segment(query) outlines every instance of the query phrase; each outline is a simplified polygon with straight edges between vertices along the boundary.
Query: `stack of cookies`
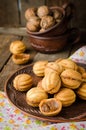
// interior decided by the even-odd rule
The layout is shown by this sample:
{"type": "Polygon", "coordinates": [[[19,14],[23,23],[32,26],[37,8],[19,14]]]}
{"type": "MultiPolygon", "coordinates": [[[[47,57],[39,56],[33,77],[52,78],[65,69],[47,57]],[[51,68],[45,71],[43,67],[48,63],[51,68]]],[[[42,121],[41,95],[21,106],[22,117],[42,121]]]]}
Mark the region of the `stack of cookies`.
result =
{"type": "Polygon", "coordinates": [[[26,46],[22,41],[18,40],[11,42],[10,47],[10,51],[13,55],[12,54],[12,59],[15,64],[20,64],[18,65],[22,64],[26,64],[30,59],[30,54],[26,54],[25,52],[26,48],[26,46]]]}

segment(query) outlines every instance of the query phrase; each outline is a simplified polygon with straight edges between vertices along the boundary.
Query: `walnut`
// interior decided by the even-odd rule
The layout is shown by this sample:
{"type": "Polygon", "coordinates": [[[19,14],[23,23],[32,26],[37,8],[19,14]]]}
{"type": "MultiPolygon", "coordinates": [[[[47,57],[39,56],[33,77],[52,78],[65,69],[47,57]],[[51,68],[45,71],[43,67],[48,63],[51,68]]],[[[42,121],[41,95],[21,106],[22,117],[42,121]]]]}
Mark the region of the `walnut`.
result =
{"type": "Polygon", "coordinates": [[[42,28],[38,31],[40,32],[44,32],[46,30],[42,28]]]}
{"type": "Polygon", "coordinates": [[[30,17],[27,23],[27,28],[31,31],[35,32],[36,30],[37,32],[40,27],[40,18],[36,16],[31,16],[33,17],[30,17]]]}
{"type": "Polygon", "coordinates": [[[37,11],[37,15],[41,18],[44,16],[48,15],[50,11],[49,10],[48,6],[42,5],[44,6],[40,6],[37,11]]]}
{"type": "Polygon", "coordinates": [[[51,27],[55,24],[55,19],[51,16],[44,16],[41,20],[40,26],[44,29],[47,29],[51,27]]]}
{"type": "Polygon", "coordinates": [[[61,19],[62,17],[62,13],[58,10],[54,9],[56,10],[52,10],[53,14],[53,17],[56,19],[61,19]]]}
{"type": "Polygon", "coordinates": [[[32,32],[34,32],[38,31],[38,27],[37,27],[30,22],[27,22],[27,26],[26,24],[28,30],[32,32]]]}
{"type": "Polygon", "coordinates": [[[27,9],[25,12],[25,17],[27,21],[28,21],[30,17],[35,16],[36,16],[36,13],[37,9],[32,7],[32,8],[27,9]]]}

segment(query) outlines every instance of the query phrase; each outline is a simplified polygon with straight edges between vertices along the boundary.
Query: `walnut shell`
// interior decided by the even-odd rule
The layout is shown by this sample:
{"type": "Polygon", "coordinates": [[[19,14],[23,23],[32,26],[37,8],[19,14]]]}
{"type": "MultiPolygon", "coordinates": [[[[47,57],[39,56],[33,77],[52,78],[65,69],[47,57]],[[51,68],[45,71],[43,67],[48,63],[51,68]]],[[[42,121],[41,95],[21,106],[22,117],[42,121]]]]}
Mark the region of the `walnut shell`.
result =
{"type": "Polygon", "coordinates": [[[48,93],[53,94],[59,91],[59,90],[61,86],[61,81],[59,76],[56,72],[52,71],[53,72],[50,72],[46,75],[45,76],[42,80],[42,86],[44,90],[48,93]]]}
{"type": "Polygon", "coordinates": [[[20,64],[18,65],[23,64],[27,63],[30,59],[30,54],[26,54],[22,53],[20,54],[14,54],[12,55],[12,59],[15,64],[20,64]]]}
{"type": "Polygon", "coordinates": [[[16,90],[21,91],[25,91],[29,90],[32,86],[33,83],[32,78],[29,74],[23,73],[25,74],[20,74],[15,77],[13,81],[13,85],[16,90]]]}
{"type": "Polygon", "coordinates": [[[53,17],[56,19],[61,19],[62,18],[62,14],[59,10],[55,9],[53,11],[52,9],[53,15],[53,17]]]}
{"type": "Polygon", "coordinates": [[[39,7],[38,6],[37,15],[41,18],[49,14],[50,10],[49,10],[48,6],[44,5],[39,7]]]}
{"type": "Polygon", "coordinates": [[[37,27],[41,26],[40,25],[40,18],[36,16],[31,16],[33,17],[30,17],[28,22],[30,22],[37,27]]]}
{"type": "Polygon", "coordinates": [[[18,54],[23,53],[26,49],[26,48],[25,44],[21,41],[13,41],[10,45],[10,52],[14,54],[18,54]]]}
{"type": "Polygon", "coordinates": [[[28,105],[29,103],[29,105],[34,107],[38,107],[40,102],[41,102],[41,100],[49,98],[48,97],[48,95],[44,90],[37,87],[33,87],[35,88],[32,88],[29,90],[28,91],[26,94],[26,101],[28,105]]]}
{"type": "Polygon", "coordinates": [[[43,115],[48,116],[53,116],[58,114],[58,112],[59,114],[62,109],[62,105],[61,101],[54,98],[49,98],[51,99],[44,99],[40,102],[39,107],[40,110],[43,115]]]}
{"type": "Polygon", "coordinates": [[[33,8],[28,8],[25,12],[25,17],[27,21],[28,21],[30,17],[35,16],[36,16],[36,14],[37,8],[35,8],[31,7],[33,8]]]}
{"type": "Polygon", "coordinates": [[[76,100],[76,96],[75,92],[71,89],[67,88],[61,88],[59,92],[55,94],[54,93],[54,98],[56,98],[56,99],[61,101],[62,102],[62,106],[65,107],[72,105],[75,101],[76,100]]]}
{"type": "Polygon", "coordinates": [[[40,24],[41,28],[46,29],[50,28],[51,27],[55,24],[55,19],[51,16],[46,16],[42,17],[40,24]]]}
{"type": "Polygon", "coordinates": [[[85,83],[81,84],[81,85],[77,90],[76,92],[79,97],[84,100],[86,100],[86,83],[85,83]]]}
{"type": "Polygon", "coordinates": [[[75,89],[79,87],[82,81],[82,75],[77,71],[71,69],[68,69],[64,70],[61,74],[61,78],[63,86],[73,89],[75,89]]]}
{"type": "Polygon", "coordinates": [[[27,22],[27,26],[26,24],[28,30],[32,32],[36,32],[40,29],[39,28],[30,22],[27,22]]]}
{"type": "Polygon", "coordinates": [[[44,72],[45,68],[48,63],[48,61],[40,61],[36,62],[33,66],[33,72],[36,74],[34,75],[40,76],[44,76],[44,72]]]}

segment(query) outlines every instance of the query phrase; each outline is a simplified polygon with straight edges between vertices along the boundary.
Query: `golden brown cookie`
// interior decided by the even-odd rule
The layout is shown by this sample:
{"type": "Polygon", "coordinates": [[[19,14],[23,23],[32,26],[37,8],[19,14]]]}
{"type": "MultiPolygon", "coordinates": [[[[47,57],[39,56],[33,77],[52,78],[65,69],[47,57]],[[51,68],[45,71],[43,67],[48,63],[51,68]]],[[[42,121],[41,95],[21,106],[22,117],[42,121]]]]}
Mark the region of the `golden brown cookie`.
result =
{"type": "Polygon", "coordinates": [[[48,95],[44,90],[37,87],[33,87],[35,88],[31,88],[26,94],[26,101],[28,105],[29,103],[29,105],[34,107],[38,107],[40,102],[41,102],[41,100],[49,98],[48,97],[48,95]]]}
{"type": "Polygon", "coordinates": [[[63,59],[57,63],[60,65],[65,69],[70,69],[77,70],[78,68],[77,64],[73,61],[70,59],[63,59]]]}
{"type": "Polygon", "coordinates": [[[54,95],[54,99],[55,97],[56,99],[61,101],[62,102],[62,106],[65,107],[69,106],[74,103],[76,99],[76,95],[72,89],[66,88],[61,88],[59,92],[54,95]]]}
{"type": "Polygon", "coordinates": [[[53,72],[50,72],[46,75],[45,76],[42,80],[42,86],[45,91],[51,94],[53,94],[57,92],[58,92],[59,88],[60,90],[61,84],[61,80],[59,76],[56,72],[52,71],[53,72]]]}
{"type": "Polygon", "coordinates": [[[54,71],[58,73],[59,76],[60,74],[63,70],[62,66],[55,62],[50,62],[46,65],[45,70],[45,76],[48,72],[53,71],[54,71]]]}
{"type": "Polygon", "coordinates": [[[49,98],[51,99],[44,99],[40,102],[39,107],[40,110],[43,115],[48,116],[54,116],[58,114],[58,112],[59,114],[62,109],[62,102],[61,101],[54,98],[49,98]]]}
{"type": "Polygon", "coordinates": [[[37,61],[33,66],[33,71],[35,75],[40,76],[44,76],[44,74],[45,68],[48,62],[49,61],[37,61]]]}
{"type": "Polygon", "coordinates": [[[63,86],[73,89],[75,89],[79,87],[82,81],[82,75],[77,71],[71,69],[68,69],[64,70],[61,74],[61,78],[63,86]]]}
{"type": "Polygon", "coordinates": [[[14,54],[12,55],[12,59],[15,64],[23,64],[27,63],[30,59],[30,54],[20,53],[22,54],[14,54]]]}
{"type": "Polygon", "coordinates": [[[81,85],[77,90],[76,92],[79,97],[84,100],[86,100],[86,83],[85,83],[81,84],[81,85]]]}
{"type": "Polygon", "coordinates": [[[10,52],[14,54],[18,54],[23,53],[26,49],[26,48],[25,44],[21,41],[15,40],[17,41],[13,41],[10,45],[10,52]]]}
{"type": "Polygon", "coordinates": [[[23,73],[24,74],[20,74],[15,77],[13,81],[13,85],[16,90],[21,91],[25,91],[29,90],[32,86],[33,82],[32,78],[29,74],[23,73]]]}
{"type": "Polygon", "coordinates": [[[82,74],[85,73],[85,68],[84,68],[80,66],[78,66],[78,70],[77,71],[82,74]]]}
{"type": "Polygon", "coordinates": [[[86,73],[85,71],[82,75],[82,82],[86,82],[86,73]]]}

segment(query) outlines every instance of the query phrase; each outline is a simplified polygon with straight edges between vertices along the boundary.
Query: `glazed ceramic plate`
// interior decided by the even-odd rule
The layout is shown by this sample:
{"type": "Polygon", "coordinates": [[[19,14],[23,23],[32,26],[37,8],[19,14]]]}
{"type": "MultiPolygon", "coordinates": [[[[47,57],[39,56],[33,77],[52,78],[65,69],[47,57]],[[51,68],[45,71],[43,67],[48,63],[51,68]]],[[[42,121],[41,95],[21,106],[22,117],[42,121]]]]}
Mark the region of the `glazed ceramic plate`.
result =
{"type": "Polygon", "coordinates": [[[12,104],[23,112],[29,115],[30,116],[41,120],[53,122],[64,122],[75,121],[79,121],[86,120],[86,101],[78,99],[78,97],[75,103],[69,107],[63,108],[61,112],[56,116],[49,117],[47,116],[42,115],[39,109],[40,108],[35,108],[28,105],[26,102],[25,98],[26,92],[20,92],[14,89],[13,84],[13,80],[17,75],[22,73],[26,73],[31,75],[33,79],[33,86],[37,86],[36,85],[38,82],[39,81],[42,79],[38,77],[33,73],[32,69],[33,65],[32,64],[28,66],[27,66],[16,71],[7,81],[5,85],[5,91],[7,96],[9,100],[12,104]]]}

